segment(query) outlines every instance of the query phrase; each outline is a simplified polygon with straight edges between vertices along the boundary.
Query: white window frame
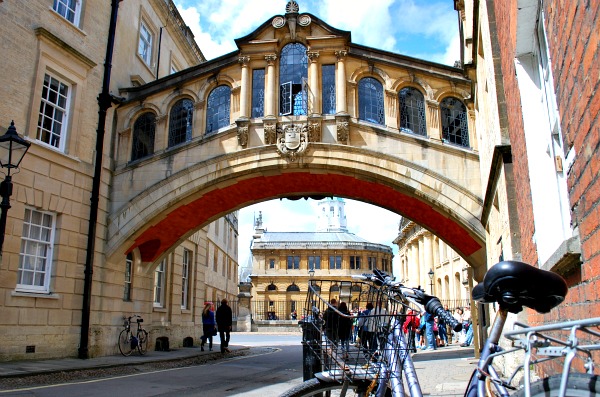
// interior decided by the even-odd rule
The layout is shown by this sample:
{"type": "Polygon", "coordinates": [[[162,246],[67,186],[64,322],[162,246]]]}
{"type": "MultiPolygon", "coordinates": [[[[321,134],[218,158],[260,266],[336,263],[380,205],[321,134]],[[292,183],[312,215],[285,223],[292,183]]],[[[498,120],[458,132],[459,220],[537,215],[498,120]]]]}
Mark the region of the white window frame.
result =
{"type": "Polygon", "coordinates": [[[22,240],[19,258],[19,264],[17,278],[16,290],[21,292],[44,293],[50,293],[50,283],[52,275],[53,253],[55,233],[56,215],[50,212],[40,211],[30,207],[26,207],[23,223],[23,231],[22,240]],[[36,283],[26,284],[22,283],[23,279],[23,270],[33,273],[34,279],[36,274],[43,274],[44,279],[42,285],[33,285],[36,283]],[[34,214],[40,214],[41,218],[38,224],[32,223],[34,214]],[[29,269],[24,268],[26,258],[30,260],[27,261],[29,269]],[[49,220],[49,225],[43,222],[49,220]],[[37,268],[33,265],[30,263],[37,264],[37,268]],[[44,234],[47,238],[41,238],[44,234]],[[43,251],[44,255],[40,255],[43,251]]]}
{"type": "Polygon", "coordinates": [[[167,269],[166,259],[163,259],[156,268],[154,274],[154,297],[153,306],[159,308],[165,307],[165,296],[166,274],[166,267],[167,269]]]}
{"type": "MultiPolygon", "coordinates": [[[[44,107],[44,112],[43,114],[39,108],[38,114],[38,118],[36,134],[36,140],[43,144],[63,152],[65,151],[67,136],[68,124],[71,116],[70,112],[72,92],[72,86],[59,77],[46,70],[42,84],[42,91],[40,94],[40,108],[44,107]],[[46,76],[51,80],[48,81],[56,80],[61,85],[66,87],[67,91],[65,103],[65,107],[61,107],[58,103],[54,103],[48,100],[48,96],[44,98],[43,93],[45,89],[50,90],[50,85],[46,87],[46,76]],[[52,130],[49,131],[41,126],[45,125],[42,120],[48,116],[48,111],[49,106],[53,112],[59,111],[63,113],[59,136],[59,141],[58,145],[52,144],[52,135],[56,135],[56,132],[52,130]],[[50,134],[50,138],[48,142],[42,139],[41,130],[43,130],[50,134]],[[40,125],[40,118],[42,121],[42,125],[40,125]]],[[[59,121],[52,116],[52,124],[59,122],[59,121]]]]}
{"type": "Polygon", "coordinates": [[[153,62],[154,48],[153,50],[155,33],[143,19],[140,24],[138,39],[138,44],[137,51],[138,55],[144,62],[148,67],[152,67],[153,62]],[[142,43],[144,45],[143,52],[141,47],[142,43]],[[144,34],[145,31],[148,34],[147,38],[144,34]]]}
{"type": "Polygon", "coordinates": [[[68,5],[69,0],[54,0],[52,8],[55,12],[71,23],[77,27],[79,27],[80,21],[82,4],[82,0],[75,0],[75,8],[73,9],[68,5]],[[70,20],[67,15],[67,10],[72,10],[73,12],[73,20],[70,20]],[[59,5],[62,5],[64,8],[64,12],[59,11],[59,5]]]}
{"type": "Polygon", "coordinates": [[[188,309],[189,305],[189,288],[190,276],[191,262],[192,252],[189,250],[184,248],[183,252],[182,265],[182,284],[181,309],[188,309]]]}

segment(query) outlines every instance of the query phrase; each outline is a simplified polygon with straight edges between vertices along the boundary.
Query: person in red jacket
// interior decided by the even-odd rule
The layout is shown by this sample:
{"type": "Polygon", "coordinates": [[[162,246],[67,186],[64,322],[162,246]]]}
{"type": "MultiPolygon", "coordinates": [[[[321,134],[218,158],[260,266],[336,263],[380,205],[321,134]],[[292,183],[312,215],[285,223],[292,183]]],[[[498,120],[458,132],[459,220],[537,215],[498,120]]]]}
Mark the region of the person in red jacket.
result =
{"type": "Polygon", "coordinates": [[[415,348],[416,338],[416,333],[420,325],[420,321],[418,313],[417,313],[411,309],[408,309],[405,321],[403,325],[403,330],[405,334],[407,339],[408,349],[416,353],[416,346],[415,348]]]}

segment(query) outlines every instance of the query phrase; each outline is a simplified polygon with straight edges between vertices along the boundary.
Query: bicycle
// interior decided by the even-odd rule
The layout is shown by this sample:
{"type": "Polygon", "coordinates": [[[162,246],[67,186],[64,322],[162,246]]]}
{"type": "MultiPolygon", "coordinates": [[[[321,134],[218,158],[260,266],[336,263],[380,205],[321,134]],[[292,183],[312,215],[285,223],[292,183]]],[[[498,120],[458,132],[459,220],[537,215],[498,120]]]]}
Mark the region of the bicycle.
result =
{"type": "Polygon", "coordinates": [[[138,352],[143,355],[147,352],[148,340],[148,332],[142,328],[143,318],[138,315],[132,315],[134,316],[124,317],[124,329],[120,332],[118,342],[119,351],[125,356],[129,356],[137,348],[138,352]],[[136,319],[137,327],[135,334],[135,336],[131,328],[131,323],[134,318],[136,319]]]}
{"type": "MultiPolygon", "coordinates": [[[[297,397],[335,394],[343,397],[351,390],[357,396],[396,397],[400,396],[423,397],[422,392],[402,326],[408,307],[439,316],[458,333],[463,326],[444,310],[438,298],[427,294],[420,288],[408,288],[376,269],[373,275],[358,276],[359,282],[337,283],[325,280],[313,280],[309,286],[305,317],[301,323],[303,330],[304,382],[284,393],[279,397],[297,397]],[[388,312],[371,315],[379,329],[376,338],[379,344],[376,350],[366,351],[360,347],[349,352],[341,351],[339,344],[325,335],[320,315],[324,307],[335,309],[321,293],[327,283],[339,285],[339,298],[361,306],[366,302],[381,302],[388,312]]],[[[503,333],[513,347],[505,349],[499,344],[509,313],[518,313],[526,306],[540,313],[547,313],[563,301],[567,292],[566,282],[559,275],[516,261],[503,261],[491,267],[472,293],[478,303],[496,303],[499,307],[478,361],[465,391],[465,397],[548,396],[563,397],[600,396],[600,382],[594,371],[593,351],[600,350],[599,337],[600,318],[577,320],[532,327],[521,323],[515,323],[514,329],[503,333]],[[494,366],[494,360],[500,356],[518,351],[524,352],[522,363],[510,376],[501,376],[494,366]],[[563,373],[532,382],[531,366],[562,358],[563,373]],[[574,370],[575,358],[580,358],[585,374],[574,370]],[[522,382],[517,381],[517,374],[522,372],[522,382]]]]}

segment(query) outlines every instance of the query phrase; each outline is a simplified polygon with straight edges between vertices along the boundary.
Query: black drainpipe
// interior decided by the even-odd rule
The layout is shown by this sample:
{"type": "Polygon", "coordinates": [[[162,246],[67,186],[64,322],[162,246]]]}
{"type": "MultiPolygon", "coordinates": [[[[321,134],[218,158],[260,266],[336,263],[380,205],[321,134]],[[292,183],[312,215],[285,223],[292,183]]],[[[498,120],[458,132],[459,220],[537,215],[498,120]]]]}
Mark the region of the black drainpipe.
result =
{"type": "Polygon", "coordinates": [[[82,315],[79,351],[78,355],[80,359],[85,359],[89,358],[89,340],[91,295],[93,276],[93,262],[95,250],[96,227],[98,215],[99,199],[105,129],[107,111],[112,105],[112,98],[109,91],[112,59],[115,37],[118,9],[120,0],[112,0],[112,6],[106,53],[102,91],[97,98],[99,105],[95,163],[91,196],[90,217],[89,221],[84,283],[82,315]]]}

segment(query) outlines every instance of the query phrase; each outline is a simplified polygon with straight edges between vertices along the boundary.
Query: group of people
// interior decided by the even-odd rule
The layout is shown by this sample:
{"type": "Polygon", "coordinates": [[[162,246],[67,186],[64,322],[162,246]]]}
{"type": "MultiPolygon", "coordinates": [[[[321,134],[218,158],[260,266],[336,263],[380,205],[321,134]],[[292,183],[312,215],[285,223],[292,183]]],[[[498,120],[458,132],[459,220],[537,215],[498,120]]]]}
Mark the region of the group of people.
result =
{"type": "Polygon", "coordinates": [[[339,306],[336,299],[331,299],[330,305],[323,313],[324,330],[326,338],[331,342],[339,344],[345,352],[348,352],[351,343],[361,347],[364,353],[369,356],[376,352],[378,345],[378,338],[383,331],[381,327],[386,323],[385,318],[380,316],[387,316],[387,310],[382,307],[380,301],[375,308],[372,302],[367,303],[365,310],[359,310],[350,312],[345,302],[339,302],[339,306]]]}
{"type": "MultiPolygon", "coordinates": [[[[473,332],[470,309],[467,305],[464,310],[460,307],[454,308],[453,317],[463,325],[461,332],[454,332],[444,320],[428,313],[420,314],[409,309],[403,327],[405,334],[415,338],[414,343],[415,348],[426,350],[434,350],[440,347],[449,345],[451,343],[459,344],[463,347],[470,346],[473,340],[473,332]]],[[[449,311],[447,305],[444,310],[449,311]]]]}
{"type": "Polygon", "coordinates": [[[212,302],[206,302],[202,313],[203,333],[201,340],[201,351],[205,351],[204,347],[207,341],[209,342],[209,350],[212,351],[213,343],[213,337],[219,333],[220,341],[220,347],[221,353],[230,352],[228,347],[230,339],[230,333],[232,329],[232,321],[233,319],[232,310],[228,304],[227,299],[222,299],[220,305],[215,312],[214,306],[212,302]]]}

